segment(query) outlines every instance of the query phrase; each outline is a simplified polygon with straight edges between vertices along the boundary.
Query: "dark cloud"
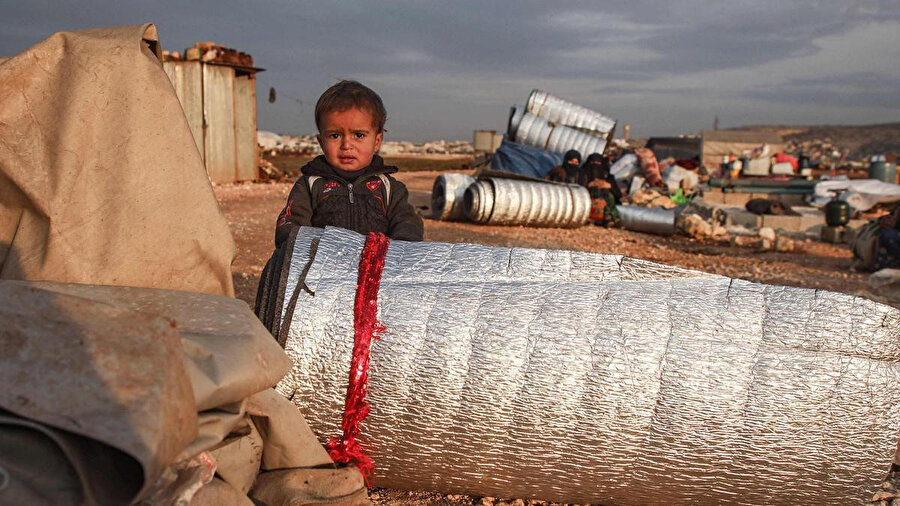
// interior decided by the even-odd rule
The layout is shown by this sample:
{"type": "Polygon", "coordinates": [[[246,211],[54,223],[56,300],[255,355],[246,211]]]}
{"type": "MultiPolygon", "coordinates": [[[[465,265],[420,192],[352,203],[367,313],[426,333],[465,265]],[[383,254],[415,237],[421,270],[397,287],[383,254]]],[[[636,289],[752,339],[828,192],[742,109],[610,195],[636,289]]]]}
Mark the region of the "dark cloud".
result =
{"type": "Polygon", "coordinates": [[[881,107],[895,110],[900,109],[900,80],[895,76],[883,73],[870,72],[855,74],[839,75],[823,79],[792,79],[788,83],[777,86],[762,87],[749,90],[745,94],[748,98],[761,99],[769,101],[797,104],[815,104],[825,106],[868,107],[881,107]]]}
{"type": "MultiPolygon", "coordinates": [[[[13,55],[55,31],[151,21],[157,23],[165,48],[181,50],[199,40],[210,40],[251,53],[267,71],[259,76],[261,87],[275,86],[283,97],[296,97],[304,104],[286,100],[273,105],[260,101],[260,127],[284,131],[305,132],[313,129],[311,108],[320,92],[338,78],[364,78],[386,97],[394,135],[415,138],[434,136],[469,137],[472,128],[491,127],[502,129],[508,106],[523,101],[532,87],[549,86],[558,94],[593,97],[619,111],[642,110],[653,100],[672,100],[672,96],[719,96],[722,90],[664,87],[664,80],[701,72],[716,72],[817,54],[816,38],[843,33],[874,22],[900,21],[900,3],[896,0],[820,0],[732,2],[713,0],[603,2],[576,1],[563,3],[542,1],[480,2],[316,2],[281,0],[264,2],[202,1],[185,4],[171,1],[114,3],[96,0],[64,3],[35,0],[6,1],[0,21],[0,54],[13,55]],[[615,97],[642,95],[647,99],[619,104],[615,97]]],[[[826,97],[836,105],[867,107],[883,104],[894,89],[883,90],[875,80],[856,83],[857,96],[852,96],[826,82],[816,84],[791,82],[785,87],[751,89],[736,98],[779,103],[826,97]]],[[[635,119],[635,132],[643,128],[635,119]]]]}

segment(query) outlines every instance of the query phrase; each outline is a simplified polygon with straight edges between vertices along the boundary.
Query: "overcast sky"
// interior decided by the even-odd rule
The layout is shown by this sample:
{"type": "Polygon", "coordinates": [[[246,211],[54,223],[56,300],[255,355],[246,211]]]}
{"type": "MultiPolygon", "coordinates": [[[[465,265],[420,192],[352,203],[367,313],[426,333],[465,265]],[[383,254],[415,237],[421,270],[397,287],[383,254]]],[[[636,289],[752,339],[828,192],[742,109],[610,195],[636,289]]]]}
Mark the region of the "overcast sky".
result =
{"type": "Polygon", "coordinates": [[[794,124],[850,124],[900,121],[900,0],[831,1],[827,0],[679,0],[579,2],[484,1],[410,2],[197,1],[181,4],[173,2],[4,0],[0,9],[0,55],[12,56],[56,31],[152,22],[158,27],[164,49],[181,51],[199,40],[208,40],[249,53],[265,72],[258,75],[259,128],[284,133],[314,133],[313,108],[320,93],[340,78],[356,78],[381,93],[388,111],[388,139],[471,139],[473,128],[505,130],[510,105],[524,103],[531,89],[539,88],[600,111],[632,126],[633,136],[693,133],[711,126],[717,114],[723,127],[765,123],[794,124]],[[275,105],[265,101],[269,85],[278,89],[279,99],[275,105]]]}

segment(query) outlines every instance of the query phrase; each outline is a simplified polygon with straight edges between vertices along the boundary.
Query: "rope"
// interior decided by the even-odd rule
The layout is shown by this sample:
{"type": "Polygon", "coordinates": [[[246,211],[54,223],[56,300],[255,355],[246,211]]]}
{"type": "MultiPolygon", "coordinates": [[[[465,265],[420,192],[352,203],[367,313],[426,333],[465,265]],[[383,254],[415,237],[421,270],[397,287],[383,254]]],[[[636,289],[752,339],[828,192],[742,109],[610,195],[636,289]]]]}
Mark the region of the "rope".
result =
{"type": "Polygon", "coordinates": [[[377,299],[385,258],[390,241],[384,234],[369,233],[360,258],[356,296],[354,306],[354,341],[348,385],[342,422],[342,435],[338,438],[332,438],[325,446],[333,461],[337,463],[354,463],[362,473],[367,485],[371,486],[371,479],[374,472],[374,463],[357,441],[360,431],[360,425],[371,410],[366,398],[371,343],[386,329],[377,320],[377,299]]]}

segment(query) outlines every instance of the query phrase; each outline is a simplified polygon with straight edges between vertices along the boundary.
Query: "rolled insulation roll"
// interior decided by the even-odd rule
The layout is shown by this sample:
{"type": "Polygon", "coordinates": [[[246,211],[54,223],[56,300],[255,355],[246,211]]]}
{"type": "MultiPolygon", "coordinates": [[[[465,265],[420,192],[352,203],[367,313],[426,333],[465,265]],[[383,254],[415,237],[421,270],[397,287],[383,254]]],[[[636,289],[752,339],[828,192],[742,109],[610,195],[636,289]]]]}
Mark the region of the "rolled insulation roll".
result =
{"type": "Polygon", "coordinates": [[[437,177],[434,182],[431,196],[432,202],[432,216],[436,219],[444,221],[466,220],[466,215],[464,203],[464,197],[466,189],[475,182],[474,178],[464,174],[452,173],[445,173],[437,177]]]}
{"type": "Polygon", "coordinates": [[[477,223],[496,225],[514,225],[538,227],[578,227],[585,224],[590,214],[590,195],[586,189],[577,185],[536,182],[521,180],[498,178],[485,178],[468,187],[464,199],[466,212],[470,220],[477,223]]]}
{"type": "MultiPolygon", "coordinates": [[[[377,319],[387,328],[371,348],[368,393],[371,412],[361,425],[363,446],[374,460],[376,486],[575,503],[630,504],[857,504],[878,489],[896,450],[900,421],[900,310],[862,298],[820,290],[765,285],[613,255],[458,244],[392,241],[387,251],[377,299],[377,319]]],[[[354,302],[364,237],[346,230],[303,228],[297,236],[295,249],[316,248],[309,261],[292,262],[287,271],[301,273],[304,289],[295,291],[296,305],[289,317],[286,351],[295,364],[276,389],[294,401],[322,441],[339,435],[354,341],[354,302]]]]}

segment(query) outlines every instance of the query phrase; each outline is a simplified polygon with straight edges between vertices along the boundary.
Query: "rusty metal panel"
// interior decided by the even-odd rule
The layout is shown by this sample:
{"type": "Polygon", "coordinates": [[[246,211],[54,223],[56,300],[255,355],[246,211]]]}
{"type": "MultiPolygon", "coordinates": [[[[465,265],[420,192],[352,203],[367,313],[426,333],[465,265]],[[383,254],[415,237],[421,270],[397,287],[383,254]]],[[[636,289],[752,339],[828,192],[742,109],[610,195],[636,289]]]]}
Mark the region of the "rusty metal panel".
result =
{"type": "Polygon", "coordinates": [[[203,96],[205,159],[207,171],[211,181],[215,183],[226,183],[236,181],[236,163],[234,105],[234,69],[226,66],[203,65],[203,96]]]}
{"type": "Polygon", "coordinates": [[[251,180],[256,177],[257,163],[257,142],[255,84],[255,78],[251,75],[240,75],[235,78],[234,85],[234,124],[236,148],[236,181],[251,180]]]}
{"type": "Polygon", "coordinates": [[[165,61],[163,66],[174,88],[187,120],[195,142],[201,156],[205,160],[203,133],[203,91],[202,84],[201,63],[197,61],[165,61]]]}

